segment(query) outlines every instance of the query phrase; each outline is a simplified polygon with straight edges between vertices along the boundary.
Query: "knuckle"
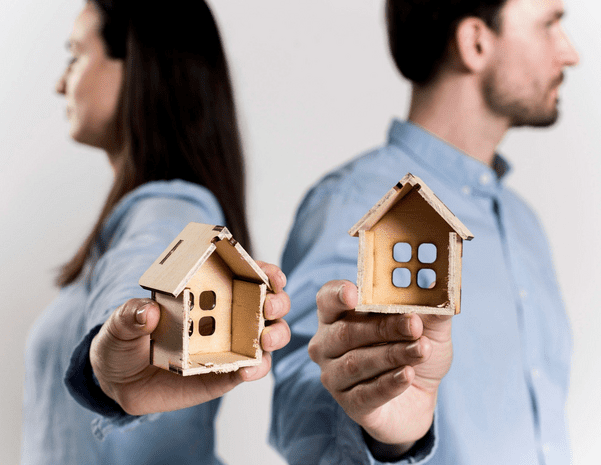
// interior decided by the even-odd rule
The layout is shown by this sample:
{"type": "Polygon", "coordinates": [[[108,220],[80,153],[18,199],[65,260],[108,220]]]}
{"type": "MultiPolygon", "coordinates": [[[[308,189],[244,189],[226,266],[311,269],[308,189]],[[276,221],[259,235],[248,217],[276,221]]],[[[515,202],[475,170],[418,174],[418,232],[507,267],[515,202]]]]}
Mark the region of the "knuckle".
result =
{"type": "Polygon", "coordinates": [[[351,347],[352,339],[350,327],[347,322],[341,321],[336,321],[332,326],[333,334],[335,341],[336,341],[345,347],[351,347]]]}
{"type": "Polygon", "coordinates": [[[308,348],[308,353],[310,357],[315,363],[319,363],[320,355],[320,350],[319,343],[317,339],[317,336],[315,336],[309,341],[308,348]]]}
{"type": "Polygon", "coordinates": [[[396,366],[398,363],[398,351],[396,346],[392,344],[387,344],[385,350],[385,360],[389,367],[392,366],[396,366]]]}
{"type": "Polygon", "coordinates": [[[319,307],[327,307],[330,301],[335,301],[337,298],[340,286],[340,282],[336,281],[329,281],[321,287],[317,293],[316,297],[316,301],[319,307]]]}
{"type": "Polygon", "coordinates": [[[320,288],[316,295],[316,302],[319,312],[323,309],[328,291],[328,289],[327,284],[320,288]]]}
{"type": "Polygon", "coordinates": [[[116,313],[116,317],[121,323],[125,323],[126,322],[129,315],[132,314],[135,308],[135,303],[132,298],[124,304],[119,307],[116,313]]]}
{"type": "Polygon", "coordinates": [[[360,370],[359,364],[359,360],[354,352],[348,352],[344,357],[344,369],[347,375],[354,376],[358,374],[360,370]]]}
{"type": "Polygon", "coordinates": [[[365,385],[360,385],[355,388],[353,393],[354,401],[357,405],[362,406],[366,405],[372,396],[370,395],[369,391],[365,385]]]}
{"type": "Polygon", "coordinates": [[[331,392],[331,377],[332,379],[330,372],[326,370],[322,370],[320,377],[321,382],[324,387],[326,387],[327,390],[331,392]]]}
{"type": "Polygon", "coordinates": [[[377,337],[381,340],[387,340],[388,338],[388,319],[386,318],[379,318],[375,326],[375,332],[377,337]]]}
{"type": "Polygon", "coordinates": [[[113,313],[105,323],[104,326],[106,329],[106,334],[110,340],[118,340],[119,338],[118,336],[120,332],[120,327],[122,326],[121,322],[123,319],[121,315],[123,311],[122,307],[119,307],[116,312],[113,313]]]}
{"type": "Polygon", "coordinates": [[[387,390],[386,376],[384,375],[378,377],[375,381],[374,386],[374,390],[377,396],[380,397],[384,396],[386,394],[387,390]]]}

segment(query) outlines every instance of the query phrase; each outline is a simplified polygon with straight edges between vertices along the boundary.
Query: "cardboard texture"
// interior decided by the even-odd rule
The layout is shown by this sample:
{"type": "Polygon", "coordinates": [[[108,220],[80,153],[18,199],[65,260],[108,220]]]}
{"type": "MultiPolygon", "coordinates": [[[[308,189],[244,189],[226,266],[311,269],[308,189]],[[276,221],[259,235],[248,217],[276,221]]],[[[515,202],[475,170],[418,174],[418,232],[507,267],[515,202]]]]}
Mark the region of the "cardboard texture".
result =
{"type": "Polygon", "coordinates": [[[456,314],[460,312],[462,240],[473,240],[473,235],[419,178],[409,173],[395,186],[350,229],[349,234],[359,238],[358,275],[359,302],[355,311],[386,313],[405,313],[456,314]]]}
{"type": "Polygon", "coordinates": [[[161,316],[158,326],[151,336],[151,364],[185,376],[204,373],[234,371],[241,367],[261,364],[260,336],[265,324],[263,310],[267,291],[272,289],[265,274],[225,227],[195,223],[189,223],[184,229],[146,271],[138,282],[144,288],[152,291],[152,297],[161,307],[161,316]]]}

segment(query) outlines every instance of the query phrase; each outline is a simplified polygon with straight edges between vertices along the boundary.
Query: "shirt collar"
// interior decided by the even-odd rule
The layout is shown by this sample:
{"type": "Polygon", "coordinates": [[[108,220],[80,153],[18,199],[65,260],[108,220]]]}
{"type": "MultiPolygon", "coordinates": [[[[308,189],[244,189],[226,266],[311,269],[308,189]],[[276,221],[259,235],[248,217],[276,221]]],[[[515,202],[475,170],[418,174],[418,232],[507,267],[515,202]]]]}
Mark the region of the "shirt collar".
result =
{"type": "Polygon", "coordinates": [[[429,171],[434,171],[452,187],[456,187],[466,194],[476,194],[488,196],[496,196],[501,188],[501,181],[511,169],[509,164],[500,154],[495,154],[492,168],[459,150],[426,130],[410,122],[402,122],[394,119],[389,132],[389,144],[399,146],[418,163],[426,166],[429,171]]]}

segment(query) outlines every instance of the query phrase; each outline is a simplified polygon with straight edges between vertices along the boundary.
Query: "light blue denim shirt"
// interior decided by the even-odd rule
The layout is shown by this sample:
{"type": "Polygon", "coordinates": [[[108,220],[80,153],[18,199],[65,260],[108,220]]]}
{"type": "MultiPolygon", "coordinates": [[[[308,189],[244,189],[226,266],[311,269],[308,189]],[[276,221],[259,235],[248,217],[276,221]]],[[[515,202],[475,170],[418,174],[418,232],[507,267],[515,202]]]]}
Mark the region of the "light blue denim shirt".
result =
{"type": "Polygon", "coordinates": [[[501,183],[508,166],[500,156],[496,156],[494,170],[459,151],[415,125],[393,121],[387,145],[355,159],[322,179],[306,196],[299,209],[283,256],[282,269],[287,275],[292,308],[287,319],[293,332],[291,344],[274,354],[275,387],[271,442],[293,464],[358,464],[377,463],[366,448],[360,429],[343,411],[320,383],[320,369],[308,358],[307,343],[317,329],[315,297],[320,287],[331,279],[357,280],[358,239],[346,233],[407,172],[419,176],[471,231],[476,239],[464,244],[461,313],[453,318],[454,358],[451,369],[440,385],[435,421],[425,440],[401,463],[424,463],[440,465],[525,464],[565,465],[570,462],[565,413],[572,339],[556,281],[548,245],[540,225],[531,210],[501,183]]]}
{"type": "Polygon", "coordinates": [[[102,229],[100,241],[95,245],[94,254],[80,279],[61,290],[56,300],[44,311],[31,330],[27,343],[23,425],[22,460],[23,465],[57,464],[66,465],[99,464],[220,464],[214,453],[214,421],[219,405],[218,400],[180,411],[149,416],[112,419],[103,417],[79,405],[69,394],[63,382],[73,351],[91,329],[104,322],[115,309],[130,298],[149,297],[149,292],[137,285],[140,276],[190,221],[223,225],[224,218],[219,204],[209,191],[198,185],[178,180],[147,183],[126,195],[115,208],[102,229]]]}

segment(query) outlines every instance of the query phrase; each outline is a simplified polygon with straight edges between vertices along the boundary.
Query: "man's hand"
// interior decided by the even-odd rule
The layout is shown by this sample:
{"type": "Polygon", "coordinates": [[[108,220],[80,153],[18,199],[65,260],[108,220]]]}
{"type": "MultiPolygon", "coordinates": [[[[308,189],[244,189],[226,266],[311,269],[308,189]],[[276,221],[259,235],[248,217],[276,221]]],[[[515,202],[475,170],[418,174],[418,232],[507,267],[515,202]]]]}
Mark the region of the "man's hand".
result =
{"type": "Polygon", "coordinates": [[[277,266],[258,262],[271,281],[273,292],[267,295],[264,312],[267,323],[261,335],[261,344],[264,351],[261,365],[242,368],[234,372],[222,374],[211,373],[184,377],[167,371],[149,364],[150,336],[159,322],[160,311],[157,303],[149,299],[131,299],[114,311],[93,340],[90,349],[90,361],[101,388],[107,395],[119,403],[128,414],[136,415],[181,409],[203,403],[221,396],[242,382],[260,379],[269,372],[271,365],[271,351],[284,347],[290,341],[290,330],[283,318],[290,310],[290,299],[283,289],[286,283],[286,277],[277,266]]]}
{"type": "Polygon", "coordinates": [[[382,449],[393,455],[401,455],[426,434],[431,425],[435,408],[438,385],[450,368],[452,359],[451,316],[359,313],[354,311],[358,299],[356,286],[348,281],[331,281],[323,286],[317,295],[318,319],[318,331],[309,343],[309,356],[320,366],[322,383],[349,416],[375,441],[368,444],[374,453],[378,442],[382,444],[382,449]]]}

